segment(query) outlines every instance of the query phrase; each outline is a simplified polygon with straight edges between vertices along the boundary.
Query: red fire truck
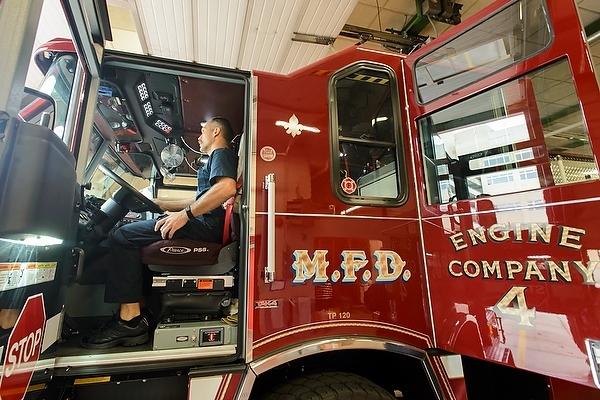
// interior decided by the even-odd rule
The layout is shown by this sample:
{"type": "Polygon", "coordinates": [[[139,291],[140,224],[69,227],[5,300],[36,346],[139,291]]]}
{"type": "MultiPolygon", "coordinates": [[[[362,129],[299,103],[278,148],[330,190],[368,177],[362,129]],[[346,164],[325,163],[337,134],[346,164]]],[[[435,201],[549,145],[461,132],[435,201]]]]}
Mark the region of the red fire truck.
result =
{"type": "Polygon", "coordinates": [[[35,61],[46,77],[39,91],[24,89],[21,68],[32,45],[29,32],[37,26],[36,1],[4,1],[2,19],[11,18],[16,27],[0,39],[3,50],[0,131],[0,339],[4,347],[1,398],[63,399],[138,398],[183,399],[298,399],[302,398],[441,399],[600,399],[600,212],[600,184],[596,156],[600,143],[600,94],[589,47],[573,0],[500,0],[409,55],[360,47],[344,50],[286,76],[256,71],[248,72],[103,50],[99,9],[77,1],[63,1],[75,38],[53,40],[35,52],[35,61]],[[196,142],[203,122],[218,114],[230,120],[237,135],[233,145],[239,154],[239,195],[228,207],[223,243],[165,240],[140,250],[147,269],[147,306],[155,325],[147,345],[86,351],[79,340],[107,320],[116,309],[102,301],[107,255],[103,242],[117,226],[157,216],[160,211],[149,198],[176,199],[195,193],[196,172],[204,163],[196,142]]]}

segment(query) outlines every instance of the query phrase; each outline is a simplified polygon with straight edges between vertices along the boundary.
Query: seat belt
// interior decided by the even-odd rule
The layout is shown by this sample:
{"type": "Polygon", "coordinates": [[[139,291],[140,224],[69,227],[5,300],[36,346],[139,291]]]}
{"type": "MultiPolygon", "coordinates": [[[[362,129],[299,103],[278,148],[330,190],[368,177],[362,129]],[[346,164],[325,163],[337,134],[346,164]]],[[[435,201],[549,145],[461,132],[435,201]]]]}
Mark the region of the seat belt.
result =
{"type": "Polygon", "coordinates": [[[242,176],[240,176],[236,184],[236,194],[227,200],[224,205],[225,211],[225,216],[222,241],[223,245],[227,245],[231,240],[231,231],[230,227],[232,214],[236,196],[240,194],[240,190],[242,186],[242,176]]]}

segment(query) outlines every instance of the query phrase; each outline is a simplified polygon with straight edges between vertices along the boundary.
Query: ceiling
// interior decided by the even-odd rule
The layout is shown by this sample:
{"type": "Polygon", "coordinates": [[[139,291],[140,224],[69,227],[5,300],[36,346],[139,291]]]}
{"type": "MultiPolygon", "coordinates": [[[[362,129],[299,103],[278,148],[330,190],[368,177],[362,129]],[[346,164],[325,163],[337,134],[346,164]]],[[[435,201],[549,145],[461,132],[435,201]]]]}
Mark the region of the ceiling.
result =
{"type": "MultiPolygon", "coordinates": [[[[356,44],[358,39],[340,36],[346,24],[382,32],[390,28],[400,32],[415,17],[417,0],[338,0],[334,1],[306,0],[107,0],[113,41],[107,43],[108,48],[246,70],[259,70],[280,73],[288,73],[342,49],[356,44]],[[301,40],[318,38],[319,44],[293,40],[294,35],[301,40]]],[[[44,7],[35,46],[57,36],[68,37],[69,31],[63,16],[59,0],[44,0],[44,7]]],[[[576,0],[579,5],[584,26],[600,21],[600,0],[576,0]]],[[[492,0],[460,0],[462,21],[493,2],[492,0]]],[[[425,26],[416,30],[420,35],[435,38],[453,25],[432,20],[425,26]]],[[[596,65],[600,65],[600,39],[592,47],[596,65]]],[[[35,86],[40,77],[30,68],[29,86],[35,86]]],[[[377,43],[368,41],[363,45],[378,47],[377,43]]]]}
{"type": "MultiPolygon", "coordinates": [[[[332,1],[310,0],[196,0],[108,0],[109,12],[114,40],[108,46],[118,49],[246,70],[259,70],[281,73],[288,73],[317,60],[330,53],[355,44],[358,40],[339,36],[345,24],[381,31],[391,28],[400,32],[416,13],[416,0],[344,0],[332,1]],[[300,39],[320,38],[325,44],[306,43],[292,40],[295,33],[304,34],[300,39]]],[[[474,14],[494,0],[463,0],[461,13],[464,18],[474,14]]],[[[445,23],[434,21],[420,33],[427,36],[437,36],[451,26],[445,23]]]]}

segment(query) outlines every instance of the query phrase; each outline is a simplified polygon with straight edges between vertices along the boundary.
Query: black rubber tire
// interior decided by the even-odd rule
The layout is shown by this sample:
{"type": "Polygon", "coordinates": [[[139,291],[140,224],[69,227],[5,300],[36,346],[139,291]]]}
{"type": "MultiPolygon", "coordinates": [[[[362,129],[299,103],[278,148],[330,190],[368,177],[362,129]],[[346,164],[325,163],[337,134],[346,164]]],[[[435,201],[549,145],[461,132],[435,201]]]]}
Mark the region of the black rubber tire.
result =
{"type": "Polygon", "coordinates": [[[260,400],[396,400],[396,398],[379,386],[369,380],[355,374],[340,372],[327,372],[319,374],[311,374],[295,378],[286,383],[272,389],[262,395],[260,400]]]}

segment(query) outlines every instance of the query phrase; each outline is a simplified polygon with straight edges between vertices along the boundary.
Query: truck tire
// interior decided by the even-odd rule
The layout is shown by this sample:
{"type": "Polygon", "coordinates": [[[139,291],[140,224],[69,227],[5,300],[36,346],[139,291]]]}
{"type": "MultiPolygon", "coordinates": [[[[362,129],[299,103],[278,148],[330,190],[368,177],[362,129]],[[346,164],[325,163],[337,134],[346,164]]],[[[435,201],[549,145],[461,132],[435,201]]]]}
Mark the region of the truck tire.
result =
{"type": "Polygon", "coordinates": [[[395,397],[374,383],[360,376],[351,373],[335,372],[327,372],[323,373],[315,373],[295,378],[286,383],[271,389],[261,397],[261,400],[363,400],[395,400],[395,397]]]}

